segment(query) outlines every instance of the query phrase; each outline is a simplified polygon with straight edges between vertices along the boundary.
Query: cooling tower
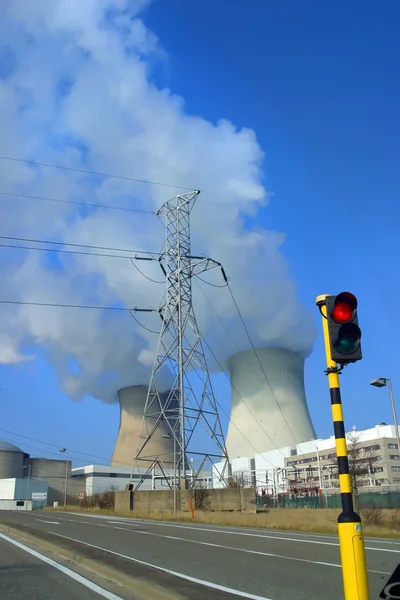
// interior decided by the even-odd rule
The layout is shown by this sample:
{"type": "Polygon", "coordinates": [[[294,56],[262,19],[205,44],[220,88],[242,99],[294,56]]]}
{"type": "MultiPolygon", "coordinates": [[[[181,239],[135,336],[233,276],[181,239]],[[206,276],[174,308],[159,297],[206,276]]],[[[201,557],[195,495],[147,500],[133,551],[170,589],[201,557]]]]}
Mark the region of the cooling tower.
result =
{"type": "Polygon", "coordinates": [[[283,349],[257,349],[258,360],[254,350],[249,350],[233,355],[229,360],[232,399],[231,418],[234,424],[230,423],[226,440],[227,449],[230,459],[238,457],[252,457],[256,454],[279,448],[290,446],[316,438],[307,404],[304,385],[304,358],[295,352],[283,349]],[[267,383],[264,371],[268,379],[267,383]],[[254,415],[249,412],[248,407],[254,415]]]}
{"type": "MultiPolygon", "coordinates": [[[[120,408],[120,423],[119,430],[111,462],[111,466],[132,466],[137,451],[139,438],[148,390],[147,386],[129,386],[118,391],[118,396],[120,408]]],[[[159,456],[165,462],[173,463],[173,439],[166,437],[167,430],[160,426],[153,435],[150,441],[144,449],[143,456],[159,456]]],[[[138,460],[139,466],[146,467],[151,466],[151,462],[138,460]]],[[[169,392],[165,392],[161,397],[162,401],[167,399],[169,392]]]]}

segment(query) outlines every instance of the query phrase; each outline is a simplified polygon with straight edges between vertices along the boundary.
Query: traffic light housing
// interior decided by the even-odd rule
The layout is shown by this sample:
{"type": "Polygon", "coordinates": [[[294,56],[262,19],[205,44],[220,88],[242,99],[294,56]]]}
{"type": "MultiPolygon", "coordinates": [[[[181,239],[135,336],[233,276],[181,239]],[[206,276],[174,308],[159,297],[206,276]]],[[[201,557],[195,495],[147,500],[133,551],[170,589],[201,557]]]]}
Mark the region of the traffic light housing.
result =
{"type": "Polygon", "coordinates": [[[326,316],[328,323],[328,328],[331,358],[339,364],[343,365],[355,362],[362,359],[361,341],[361,331],[358,325],[357,306],[358,305],[356,297],[351,292],[343,292],[336,296],[326,296],[326,316]]]}

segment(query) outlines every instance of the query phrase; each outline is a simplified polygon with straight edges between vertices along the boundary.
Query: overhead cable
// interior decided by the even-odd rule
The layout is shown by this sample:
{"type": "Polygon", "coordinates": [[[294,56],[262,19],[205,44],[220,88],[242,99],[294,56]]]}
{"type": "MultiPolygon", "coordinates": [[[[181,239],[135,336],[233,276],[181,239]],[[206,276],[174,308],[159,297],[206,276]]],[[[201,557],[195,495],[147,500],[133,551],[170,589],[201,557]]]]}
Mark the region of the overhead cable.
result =
{"type": "Polygon", "coordinates": [[[83,309],[102,310],[115,311],[119,311],[128,312],[136,310],[124,307],[97,306],[95,305],[82,305],[50,303],[9,300],[0,299],[0,304],[23,305],[35,306],[46,307],[74,308],[83,309]]]}
{"type": "Polygon", "coordinates": [[[297,440],[292,431],[286,418],[285,414],[280,405],[277,399],[264,368],[261,361],[256,348],[252,340],[248,329],[233,293],[231,287],[227,281],[227,287],[229,291],[231,297],[237,311],[242,324],[257,360],[262,371],[273,398],[277,406],[280,411],[289,431],[291,434],[295,443],[298,444],[297,440]]]}
{"type": "Polygon", "coordinates": [[[93,203],[82,202],[71,200],[59,199],[51,198],[47,197],[37,196],[0,191],[0,195],[5,196],[45,201],[57,203],[77,205],[81,206],[115,210],[138,213],[156,215],[156,211],[149,211],[145,210],[126,207],[115,206],[93,203]]]}
{"type": "Polygon", "coordinates": [[[123,259],[127,260],[132,259],[131,257],[122,255],[118,255],[107,253],[87,252],[68,250],[57,248],[40,248],[32,246],[21,245],[11,244],[4,244],[0,243],[0,247],[12,249],[28,250],[46,252],[60,253],[67,254],[85,256],[92,256],[112,258],[123,259]]]}
{"type": "Polygon", "coordinates": [[[5,156],[0,156],[0,159],[3,160],[34,165],[75,172],[117,179],[160,186],[191,191],[196,191],[195,189],[177,185],[169,184],[161,182],[118,175],[99,172],[78,168],[56,165],[37,161],[5,156]]]}
{"type": "Polygon", "coordinates": [[[155,252],[138,250],[123,248],[108,247],[102,246],[98,246],[87,244],[68,243],[64,241],[58,241],[38,239],[34,239],[12,236],[8,236],[0,235],[0,239],[8,240],[13,241],[20,241],[30,243],[42,243],[52,245],[56,245],[74,247],[101,250],[120,252],[125,252],[135,254],[145,254],[157,256],[159,255],[159,252],[155,252]]]}
{"type": "MultiPolygon", "coordinates": [[[[266,436],[280,453],[283,457],[284,455],[281,450],[277,445],[258,420],[236,387],[232,382],[228,374],[225,370],[208,343],[203,336],[203,341],[222,371],[230,382],[232,387],[238,395],[241,400],[251,415],[265,434],[266,436]]],[[[259,452],[250,441],[246,437],[246,439],[257,453],[259,452]]],[[[234,425],[237,430],[240,431],[238,427],[234,425]]],[[[227,415],[223,408],[221,407],[225,414],[227,415]]],[[[243,433],[240,432],[243,437],[245,437],[243,433]]]]}
{"type": "MultiPolygon", "coordinates": [[[[58,445],[41,440],[5,429],[0,427],[0,431],[25,439],[32,441],[51,447],[56,448],[60,448],[60,446],[58,445]]],[[[90,458],[97,458],[109,462],[110,459],[105,457],[87,453],[76,450],[72,448],[67,448],[69,451],[82,456],[86,456],[90,458]]],[[[130,463],[125,463],[118,461],[120,466],[127,465],[125,466],[131,467],[130,463]]]]}

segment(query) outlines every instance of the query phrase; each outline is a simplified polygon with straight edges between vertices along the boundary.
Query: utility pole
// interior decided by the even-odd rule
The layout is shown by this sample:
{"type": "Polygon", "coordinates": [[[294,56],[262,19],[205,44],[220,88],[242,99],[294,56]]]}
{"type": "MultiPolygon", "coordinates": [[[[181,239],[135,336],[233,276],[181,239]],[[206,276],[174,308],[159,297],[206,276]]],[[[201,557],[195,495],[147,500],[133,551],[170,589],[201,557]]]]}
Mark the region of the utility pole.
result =
{"type": "Polygon", "coordinates": [[[28,508],[29,496],[30,487],[31,469],[31,464],[25,466],[22,468],[28,468],[28,474],[26,490],[26,505],[25,509],[27,512],[28,508]]]}
{"type": "Polygon", "coordinates": [[[58,451],[62,453],[67,453],[66,469],[65,476],[65,480],[64,499],[64,510],[66,510],[67,506],[67,492],[68,480],[69,460],[69,449],[65,448],[63,448],[58,451]]]}
{"type": "Polygon", "coordinates": [[[137,465],[146,463],[150,466],[136,487],[139,488],[150,470],[156,466],[169,482],[167,471],[174,467],[174,488],[176,488],[176,469],[179,473],[180,489],[195,486],[195,481],[206,463],[220,462],[224,465],[222,476],[230,471],[226,447],[203,346],[192,303],[192,278],[213,268],[219,267],[226,281],[226,276],[220,263],[210,258],[191,255],[190,215],[200,192],[195,191],[176,196],[160,207],[156,214],[164,221],[166,236],[163,250],[158,260],[166,280],[166,291],[159,311],[162,323],[147,396],[135,460],[137,465]],[[160,427],[162,434],[169,435],[174,441],[174,460],[170,455],[156,456],[149,454],[147,445],[160,427]],[[214,444],[216,453],[206,453],[192,450],[191,441],[198,424],[202,425],[214,444]],[[189,448],[191,456],[200,456],[194,477],[187,477],[189,448]],[[165,387],[165,371],[168,366],[173,380],[166,400],[161,396],[165,387]],[[194,377],[198,378],[195,391],[192,382],[194,377]]]}
{"type": "Polygon", "coordinates": [[[388,386],[389,390],[389,394],[391,403],[393,417],[398,447],[398,452],[400,457],[400,436],[398,423],[396,410],[393,391],[392,383],[390,378],[385,378],[381,377],[383,378],[378,378],[370,382],[370,385],[380,388],[383,387],[388,386]]]}
{"type": "Polygon", "coordinates": [[[338,527],[345,600],[370,600],[364,541],[360,516],[354,510],[343,413],[341,398],[339,376],[344,365],[361,360],[362,356],[360,343],[361,331],[358,326],[357,309],[357,300],[353,294],[345,292],[337,296],[323,295],[316,297],[316,302],[321,314],[327,367],[326,373],[330,390],[331,407],[334,430],[342,508],[342,512],[338,517],[338,527]]]}

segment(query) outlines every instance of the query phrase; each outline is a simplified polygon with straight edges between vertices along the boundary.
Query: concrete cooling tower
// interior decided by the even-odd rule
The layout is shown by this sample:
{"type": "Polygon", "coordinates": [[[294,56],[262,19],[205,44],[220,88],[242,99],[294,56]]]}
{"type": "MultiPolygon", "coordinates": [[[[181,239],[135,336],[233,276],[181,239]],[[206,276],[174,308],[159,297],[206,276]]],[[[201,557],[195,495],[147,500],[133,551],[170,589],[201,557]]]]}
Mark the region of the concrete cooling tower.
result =
{"type": "MultiPolygon", "coordinates": [[[[111,462],[111,466],[132,466],[136,455],[148,390],[147,386],[129,386],[118,391],[118,397],[120,408],[120,423],[119,430],[111,462]]],[[[166,430],[160,426],[155,432],[144,450],[143,456],[159,456],[165,462],[173,463],[173,440],[166,437],[166,430]]],[[[151,462],[143,461],[138,460],[138,466],[147,467],[151,466],[151,462]]],[[[168,396],[168,391],[162,395],[162,399],[166,400],[168,396]]]]}
{"type": "Polygon", "coordinates": [[[283,349],[257,349],[259,361],[254,351],[249,350],[233,355],[229,360],[232,399],[231,418],[236,427],[230,423],[226,440],[227,449],[230,459],[238,457],[252,457],[256,454],[287,446],[294,446],[298,443],[310,440],[316,437],[307,405],[304,383],[304,358],[295,352],[283,349]],[[274,392],[272,393],[264,374],[263,369],[274,392]],[[254,417],[250,413],[245,403],[250,409],[254,417]],[[241,431],[247,439],[242,436],[241,431]]]}

